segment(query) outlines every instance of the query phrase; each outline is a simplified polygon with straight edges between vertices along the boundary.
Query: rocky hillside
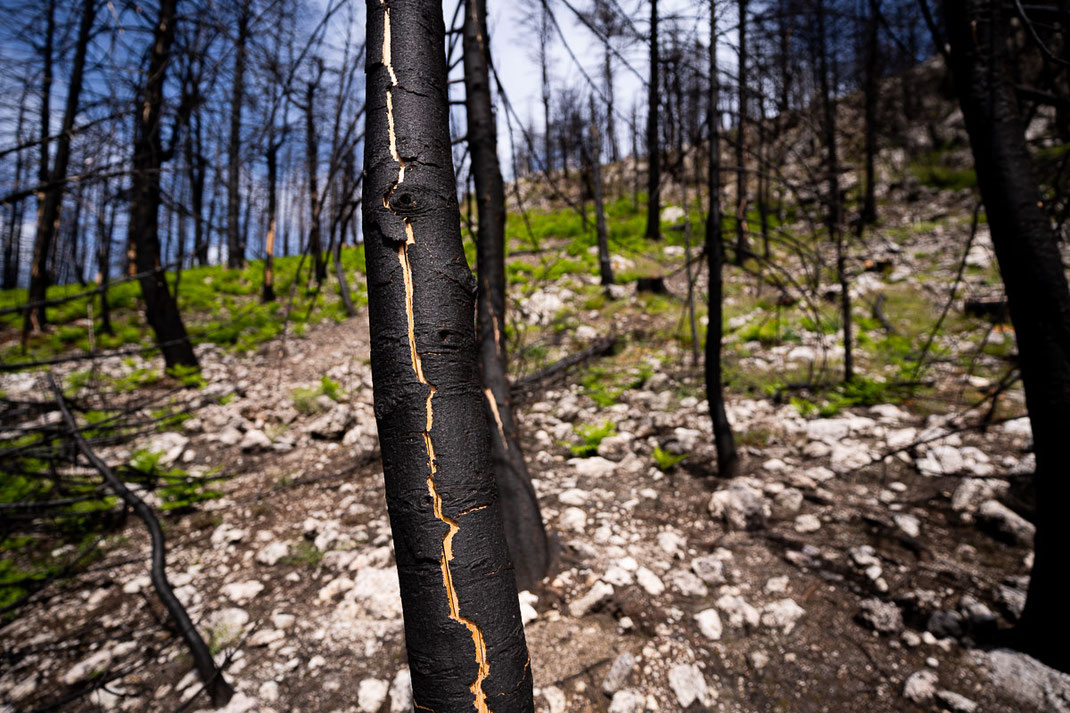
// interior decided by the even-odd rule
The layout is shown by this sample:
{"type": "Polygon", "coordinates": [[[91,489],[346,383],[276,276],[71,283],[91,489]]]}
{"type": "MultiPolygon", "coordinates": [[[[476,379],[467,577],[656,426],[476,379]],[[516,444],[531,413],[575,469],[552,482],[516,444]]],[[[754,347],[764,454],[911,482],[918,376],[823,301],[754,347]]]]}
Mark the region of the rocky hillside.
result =
{"type": "MultiPolygon", "coordinates": [[[[925,161],[902,147],[881,152],[880,223],[848,243],[858,379],[840,384],[843,353],[831,249],[813,229],[814,206],[783,204],[775,219],[770,259],[727,271],[725,356],[729,416],[743,452],[743,476],[728,482],[717,477],[701,369],[693,363],[692,344],[705,333],[705,271],[694,269],[697,336],[687,326],[686,220],[702,225],[697,207],[666,206],[664,242],[647,243],[623,181],[610,191],[611,248],[619,285],[599,287],[593,237],[576,216],[531,193],[529,216],[509,215],[510,345],[513,374],[526,375],[613,333],[620,347],[517,394],[524,445],[546,522],[557,543],[553,573],[536,591],[520,594],[540,710],[548,713],[911,711],[1070,711],[1070,679],[999,645],[1023,607],[1031,561],[1030,430],[1015,377],[1015,338],[1000,309],[1002,290],[982,213],[975,222],[969,172],[957,165],[963,146],[945,148],[929,129],[925,161]],[[668,295],[637,291],[637,278],[665,275],[668,295]]],[[[112,465],[134,464],[173,484],[141,493],[163,512],[171,581],[238,692],[226,711],[379,713],[412,710],[400,607],[373,412],[366,311],[288,333],[265,307],[225,341],[198,346],[204,380],[160,379],[161,363],[127,355],[55,368],[68,396],[89,408],[136,404],[131,416],[159,427],[98,451],[112,465]]],[[[66,539],[39,533],[1,544],[4,605],[24,594],[13,583],[46,559],[54,581],[0,628],[0,711],[194,711],[210,707],[187,653],[167,625],[148,578],[149,541],[141,524],[102,500],[113,521],[98,537],[66,539]]],[[[20,405],[50,397],[40,372],[0,375],[4,399],[20,405]]],[[[6,447],[59,418],[31,413],[4,422],[6,447]]],[[[255,267],[228,289],[255,296],[255,267]]],[[[349,265],[360,294],[361,267],[349,265]]]]}

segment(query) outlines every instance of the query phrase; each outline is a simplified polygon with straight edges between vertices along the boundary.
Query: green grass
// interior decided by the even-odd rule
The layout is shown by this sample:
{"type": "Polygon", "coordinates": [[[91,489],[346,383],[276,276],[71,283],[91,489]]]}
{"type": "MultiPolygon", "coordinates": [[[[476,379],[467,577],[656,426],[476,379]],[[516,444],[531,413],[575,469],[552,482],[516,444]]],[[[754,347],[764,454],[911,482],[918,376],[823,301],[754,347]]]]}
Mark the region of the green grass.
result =
{"type": "Polygon", "coordinates": [[[952,190],[956,191],[976,188],[977,184],[976,172],[972,166],[964,167],[956,166],[951,146],[946,146],[922,155],[909,164],[909,170],[919,181],[923,185],[943,190],[952,190]]]}
{"type": "Polygon", "coordinates": [[[614,435],[616,431],[615,427],[611,421],[607,420],[600,425],[592,424],[575,426],[574,430],[581,439],[580,444],[571,444],[569,447],[573,455],[577,457],[590,457],[596,455],[600,443],[607,437],[614,435]]]}
{"type": "Polygon", "coordinates": [[[293,397],[294,407],[299,413],[306,414],[314,412],[317,408],[316,401],[320,396],[326,396],[332,400],[337,402],[341,400],[342,396],[340,385],[324,375],[320,380],[320,384],[314,387],[300,387],[294,390],[293,397]]]}
{"type": "Polygon", "coordinates": [[[292,566],[304,566],[312,568],[318,567],[325,553],[318,550],[312,543],[303,540],[291,546],[288,554],[279,561],[292,566]]]}
{"type": "MultiPolygon", "coordinates": [[[[299,334],[307,324],[329,319],[342,320],[345,314],[337,282],[330,275],[319,294],[308,278],[312,262],[306,259],[298,276],[299,255],[275,259],[276,302],[260,302],[264,270],[263,261],[252,261],[242,270],[229,270],[222,266],[191,267],[181,273],[178,290],[178,304],[188,331],[194,343],[213,343],[237,352],[248,352],[282,333],[291,293],[295,296],[288,320],[291,330],[299,334]]],[[[93,317],[92,346],[99,350],[152,345],[154,339],[141,313],[140,286],[135,280],[108,288],[107,297],[114,334],[103,334],[100,318],[99,296],[79,297],[45,310],[52,329],[31,338],[26,355],[17,345],[0,352],[0,360],[9,363],[44,359],[64,354],[76,349],[90,351],[89,316],[93,317]]],[[[367,304],[365,281],[352,279],[354,273],[364,273],[364,251],[362,245],[342,249],[342,263],[349,280],[351,295],[357,305],[367,304]]],[[[18,307],[26,302],[26,289],[0,291],[0,309],[18,307]]],[[[16,334],[21,328],[21,313],[0,315],[0,333],[16,334]]],[[[80,284],[49,287],[47,299],[58,299],[86,291],[80,284]]],[[[168,283],[174,291],[177,274],[168,272],[168,283]]]]}
{"type": "Polygon", "coordinates": [[[671,470],[678,464],[687,458],[687,454],[676,455],[663,450],[658,445],[653,450],[652,456],[656,466],[662,471],[667,472],[671,470]]]}

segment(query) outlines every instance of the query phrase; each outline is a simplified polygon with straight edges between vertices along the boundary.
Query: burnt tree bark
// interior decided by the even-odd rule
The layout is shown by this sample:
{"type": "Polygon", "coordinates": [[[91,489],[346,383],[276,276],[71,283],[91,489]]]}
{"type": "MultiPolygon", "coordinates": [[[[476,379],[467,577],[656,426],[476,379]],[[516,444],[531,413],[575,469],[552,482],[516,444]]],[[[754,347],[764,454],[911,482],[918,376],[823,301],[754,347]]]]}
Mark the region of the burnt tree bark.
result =
{"type": "MultiPolygon", "coordinates": [[[[24,201],[14,201],[9,205],[10,215],[3,246],[3,256],[2,289],[7,290],[16,288],[18,281],[20,251],[19,247],[22,233],[22,223],[24,212],[24,201]]],[[[26,98],[28,93],[28,87],[23,91],[15,131],[16,140],[21,141],[25,119],[26,98]]],[[[13,188],[17,190],[21,187],[25,165],[22,151],[17,151],[15,161],[15,168],[13,188]]]]}
{"type": "Polygon", "coordinates": [[[650,37],[649,36],[650,74],[648,93],[647,144],[648,162],[648,207],[645,237],[652,240],[660,240],[660,210],[659,189],[660,179],[658,109],[659,65],[657,0],[651,0],[650,37]]]}
{"type": "Polygon", "coordinates": [[[388,507],[394,538],[415,707],[440,711],[532,712],[532,679],[515,584],[490,457],[491,440],[480,383],[473,316],[476,285],[464,256],[449,132],[447,78],[441,5],[433,0],[392,0],[367,3],[367,114],[363,221],[368,273],[369,313],[375,408],[382,453],[388,507]]]}
{"type": "MultiPolygon", "coordinates": [[[[43,305],[49,281],[48,260],[56,236],[60,218],[60,208],[65,186],[74,122],[79,109],[79,100],[82,88],[86,56],[96,8],[96,0],[83,0],[77,40],[68,88],[61,132],[57,139],[54,163],[47,177],[38,215],[28,296],[29,307],[25,313],[22,337],[24,347],[30,333],[41,329],[46,323],[46,309],[43,305]]],[[[49,17],[52,25],[54,7],[50,4],[49,17]]],[[[49,50],[48,73],[51,74],[51,54],[49,50]]],[[[47,165],[47,148],[43,148],[43,157],[47,165]]]]}
{"type": "Polygon", "coordinates": [[[735,147],[736,179],[735,231],[736,237],[734,259],[737,265],[741,265],[751,253],[747,233],[746,213],[747,209],[747,183],[745,165],[745,152],[747,113],[747,22],[748,0],[738,0],[738,55],[737,78],[737,127],[735,147]]]}
{"type": "Polygon", "coordinates": [[[599,129],[599,119],[593,94],[589,99],[590,122],[590,147],[589,154],[592,184],[592,190],[595,213],[596,232],[601,283],[604,287],[615,283],[608,245],[608,230],[606,222],[604,206],[604,189],[601,168],[601,153],[602,139],[599,129]]]}
{"type": "Polygon", "coordinates": [[[705,244],[708,274],[708,324],[705,347],[704,375],[717,455],[719,474],[724,477],[735,477],[739,472],[739,461],[732,431],[725,409],[722,368],[723,314],[723,283],[724,247],[722,229],[720,160],[720,120],[718,107],[720,99],[720,82],[718,74],[716,16],[715,0],[710,0],[711,12],[711,34],[709,52],[709,81],[707,109],[707,121],[709,128],[709,156],[707,174],[707,184],[710,202],[706,225],[705,244]]]}
{"type": "Polygon", "coordinates": [[[111,203],[107,189],[107,184],[103,184],[100,189],[100,202],[97,214],[97,265],[96,284],[98,288],[100,299],[100,310],[101,332],[110,335],[114,333],[110,318],[110,307],[107,294],[107,284],[110,278],[110,261],[116,216],[116,208],[111,203]]]}
{"type": "Polygon", "coordinates": [[[844,346],[844,382],[851,382],[854,375],[853,363],[851,305],[847,274],[844,238],[841,226],[841,216],[836,115],[836,102],[832,88],[828,37],[827,37],[825,0],[818,0],[816,7],[817,34],[816,43],[818,82],[822,99],[824,137],[826,152],[827,187],[826,226],[829,237],[835,248],[837,277],[841,292],[840,297],[841,317],[844,346]]]}
{"type": "Polygon", "coordinates": [[[531,589],[546,575],[550,559],[547,539],[537,498],[527,470],[510,394],[505,343],[505,212],[504,187],[498,160],[496,126],[492,103],[489,74],[489,50],[485,0],[466,0],[463,34],[463,55],[469,147],[475,184],[478,220],[476,239],[478,280],[477,325],[481,371],[491,436],[491,458],[500,496],[505,532],[516,574],[517,585],[522,589],[531,589]]]}
{"type": "Polygon", "coordinates": [[[877,151],[877,115],[879,96],[879,38],[880,0],[869,0],[869,16],[867,20],[867,36],[864,72],[864,149],[865,153],[864,178],[865,190],[856,233],[861,236],[866,225],[871,225],[877,221],[877,212],[875,190],[875,163],[877,151]]]}
{"type": "Polygon", "coordinates": [[[78,449],[94,469],[102,475],[105,483],[145,525],[151,540],[150,580],[163,607],[171,617],[189,651],[190,655],[214,706],[218,708],[224,706],[231,700],[234,691],[214,661],[207,645],[185,608],[175,594],[166,574],[166,546],[163,529],[153,510],[139,495],[129,488],[93,450],[85,438],[58,385],[50,371],[48,381],[62,416],[78,449]]]}
{"type": "Polygon", "coordinates": [[[139,274],[139,282],[145,305],[146,318],[153,330],[167,367],[184,366],[196,367],[198,363],[179,312],[176,300],[168,288],[165,269],[161,263],[158,230],[158,211],[161,201],[160,175],[164,159],[161,134],[166,71],[175,34],[177,0],[161,0],[149,55],[149,63],[144,87],[139,94],[132,162],[131,211],[129,220],[128,249],[131,270],[139,274]]]}
{"type": "Polygon", "coordinates": [[[273,302],[276,298],[274,287],[274,268],[275,246],[277,226],[277,182],[277,162],[278,152],[281,147],[282,141],[275,138],[274,116],[272,122],[269,132],[266,151],[268,194],[267,216],[268,224],[265,241],[265,249],[264,272],[261,298],[261,302],[273,302]]]}
{"type": "Polygon", "coordinates": [[[1070,672],[1070,651],[1064,644],[1070,633],[1070,622],[1065,616],[1065,588],[1062,581],[1063,549],[1070,536],[1070,521],[1065,516],[1065,506],[1070,498],[1070,480],[1064,455],[1066,434],[1070,431],[1070,293],[1055,236],[1045,213],[1024,136],[1024,127],[1005,68],[1007,38],[1010,32],[1001,4],[989,0],[944,0],[943,8],[949,36],[951,67],[973,153],[979,186],[1014,325],[1026,402],[1032,427],[1036,463],[1035,484],[1037,501],[1035,556],[1025,607],[1015,630],[1018,646],[1047,664],[1070,672]]]}
{"type": "Polygon", "coordinates": [[[315,94],[324,71],[323,62],[317,58],[314,62],[316,66],[315,78],[307,82],[306,89],[305,103],[303,107],[305,119],[306,156],[310,210],[310,224],[308,236],[308,249],[313,258],[315,281],[321,285],[326,279],[326,264],[322,248],[321,226],[322,202],[319,194],[318,177],[318,137],[315,113],[315,94]]]}
{"type": "Polygon", "coordinates": [[[230,111],[230,134],[227,148],[228,162],[227,189],[227,269],[241,269],[245,264],[245,245],[240,230],[241,121],[244,98],[244,88],[247,42],[250,20],[250,0],[242,0],[238,8],[237,28],[230,111]]]}

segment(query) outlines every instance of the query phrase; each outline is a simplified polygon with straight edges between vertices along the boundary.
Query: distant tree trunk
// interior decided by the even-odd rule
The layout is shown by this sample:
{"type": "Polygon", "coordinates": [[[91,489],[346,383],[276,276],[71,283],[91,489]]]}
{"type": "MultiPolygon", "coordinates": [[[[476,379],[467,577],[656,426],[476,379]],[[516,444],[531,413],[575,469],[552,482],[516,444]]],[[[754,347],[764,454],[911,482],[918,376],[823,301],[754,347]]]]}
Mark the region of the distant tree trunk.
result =
{"type": "MultiPolygon", "coordinates": [[[[6,233],[3,250],[2,290],[16,289],[18,282],[20,247],[24,209],[24,201],[13,201],[10,205],[10,220],[6,233]]],[[[25,118],[26,101],[28,90],[28,84],[22,95],[15,130],[16,141],[22,141],[25,118]]],[[[14,190],[20,190],[22,183],[24,169],[23,152],[17,151],[15,160],[14,190]]]]}
{"type": "Polygon", "coordinates": [[[203,125],[199,109],[200,101],[199,86],[194,82],[191,90],[196,93],[190,100],[192,105],[185,143],[185,159],[190,190],[190,208],[193,218],[193,230],[194,238],[193,251],[198,265],[205,266],[209,265],[209,243],[212,218],[207,219],[207,231],[204,213],[204,195],[207,172],[207,163],[204,153],[202,129],[203,125]]]}
{"type": "Polygon", "coordinates": [[[709,128],[709,154],[707,184],[710,198],[710,206],[707,216],[705,241],[709,285],[708,294],[708,324],[705,348],[705,381],[716,449],[719,475],[730,478],[739,474],[739,462],[731,426],[726,415],[721,361],[723,333],[723,283],[724,249],[720,200],[720,123],[718,110],[720,91],[717,61],[716,22],[715,0],[710,0],[711,12],[711,38],[709,52],[710,81],[707,108],[707,121],[709,128]]]}
{"type": "Polygon", "coordinates": [[[735,227],[736,237],[734,258],[737,265],[742,265],[751,252],[747,236],[747,184],[745,150],[747,119],[747,64],[748,60],[747,47],[747,22],[748,0],[738,0],[738,18],[737,115],[737,128],[735,150],[736,176],[736,196],[735,227]]]}
{"type": "Polygon", "coordinates": [[[268,201],[267,211],[268,217],[268,226],[265,242],[265,250],[264,273],[262,289],[262,302],[271,302],[275,300],[274,279],[274,263],[277,220],[277,156],[280,145],[275,139],[275,129],[273,125],[269,130],[268,143],[266,154],[267,164],[268,201]]]}
{"type": "MultiPolygon", "coordinates": [[[[42,50],[43,67],[42,80],[42,87],[39,110],[40,114],[40,123],[39,128],[40,136],[38,181],[41,186],[47,186],[50,175],[50,137],[52,132],[51,127],[51,92],[53,81],[54,53],[54,38],[56,34],[56,0],[47,0],[45,7],[46,23],[44,42],[42,50]]],[[[38,211],[42,210],[44,202],[43,188],[38,194],[38,211]]]]}
{"type": "Polygon", "coordinates": [[[321,226],[321,216],[322,208],[318,185],[318,138],[314,107],[316,87],[323,70],[322,63],[318,64],[319,74],[316,79],[308,82],[306,90],[305,118],[306,130],[306,152],[310,213],[310,226],[308,236],[308,246],[313,259],[315,281],[320,285],[326,280],[326,266],[322,249],[321,226]]]}
{"type": "Polygon", "coordinates": [[[198,363],[180,315],[176,301],[168,288],[165,269],[161,263],[158,233],[158,211],[161,200],[160,179],[163,156],[161,130],[166,72],[175,33],[177,0],[160,0],[158,20],[154,32],[145,84],[139,96],[132,165],[131,212],[129,222],[129,249],[131,270],[140,274],[139,281],[145,305],[146,318],[153,330],[167,367],[184,366],[197,367],[198,363]]]}
{"type": "Polygon", "coordinates": [[[101,331],[109,335],[114,334],[110,319],[110,308],[107,297],[107,284],[110,278],[110,261],[114,231],[116,208],[110,205],[107,189],[107,184],[102,184],[99,207],[97,213],[97,269],[96,282],[100,298],[100,309],[101,331]]]}
{"type": "Polygon", "coordinates": [[[237,29],[230,111],[230,134],[227,148],[228,158],[227,199],[227,269],[241,269],[245,262],[245,247],[239,227],[240,223],[241,118],[244,99],[244,80],[246,60],[246,49],[250,18],[250,0],[241,0],[238,10],[237,29]]]}
{"type": "Polygon", "coordinates": [[[590,121],[590,161],[593,189],[593,196],[595,212],[597,241],[601,282],[604,287],[615,283],[608,245],[608,232],[605,215],[602,177],[601,168],[601,150],[602,142],[599,130],[599,119],[593,94],[589,99],[590,121]]]}
{"type": "MultiPolygon", "coordinates": [[[[64,192],[70,153],[71,136],[78,111],[87,50],[95,14],[96,0],[83,0],[81,16],[71,75],[68,84],[66,102],[61,133],[58,138],[54,166],[45,181],[39,209],[28,298],[30,305],[25,314],[22,339],[24,348],[30,333],[41,329],[46,322],[46,308],[40,303],[45,300],[49,281],[47,265],[59,222],[62,197],[64,192]]],[[[49,47],[47,64],[50,84],[51,66],[51,37],[45,43],[49,47]]],[[[49,23],[53,26],[54,2],[49,1],[49,23]]],[[[43,112],[42,120],[47,120],[47,112],[43,112]]],[[[43,157],[47,163],[47,151],[43,157]]]]}
{"type": "Polygon", "coordinates": [[[85,251],[79,248],[87,248],[81,239],[81,228],[83,208],[83,202],[85,198],[85,182],[79,182],[75,191],[74,202],[74,211],[70,221],[67,241],[71,252],[74,273],[73,276],[82,286],[86,286],[85,269],[85,251]]]}
{"type": "Polygon", "coordinates": [[[792,78],[791,67],[791,42],[793,31],[793,25],[790,14],[791,10],[791,0],[778,0],[777,8],[778,12],[777,30],[779,75],[780,75],[778,105],[778,113],[782,115],[790,110],[790,95],[792,78]]]}
{"type": "Polygon", "coordinates": [[[756,189],[756,196],[763,247],[763,257],[767,259],[770,257],[769,193],[770,181],[768,175],[769,167],[768,163],[769,143],[767,127],[765,97],[764,93],[759,93],[758,100],[759,115],[758,122],[758,136],[756,189]]]}
{"type": "Polygon", "coordinates": [[[865,226],[875,223],[877,219],[877,213],[875,191],[875,163],[877,151],[877,113],[879,97],[879,34],[880,0],[869,0],[869,16],[867,24],[867,39],[865,53],[864,80],[865,167],[865,189],[862,207],[856,232],[861,236],[865,226]]]}
{"type": "Polygon", "coordinates": [[[1018,646],[1047,664],[1063,671],[1070,671],[1070,652],[1065,643],[1070,634],[1070,621],[1065,616],[1064,551],[1070,536],[1070,523],[1065,512],[1070,493],[1065,454],[1066,433],[1070,433],[1070,295],[1057,240],[1043,206],[1024,136],[1024,127],[1006,71],[1006,41],[1010,31],[1001,4],[987,0],[944,0],[943,7],[951,49],[951,69],[970,140],[980,189],[1002,278],[1005,286],[1018,347],[1020,368],[1032,430],[1035,456],[1036,522],[1035,556],[1025,607],[1015,630],[1018,646]]]}
{"type": "Polygon", "coordinates": [[[854,377],[853,360],[851,307],[847,274],[844,238],[841,228],[841,220],[836,115],[836,102],[830,84],[830,65],[827,33],[825,0],[818,0],[816,7],[817,37],[818,78],[824,115],[823,125],[825,136],[828,202],[826,224],[830,240],[835,244],[837,277],[841,292],[840,298],[842,327],[844,343],[844,380],[849,383],[854,377]]]}
{"type": "Polygon", "coordinates": [[[510,395],[505,344],[505,212],[504,187],[498,160],[496,127],[492,104],[489,74],[489,47],[484,0],[466,0],[463,33],[463,54],[469,143],[478,209],[478,231],[476,237],[478,279],[477,326],[481,371],[491,437],[491,456],[499,492],[506,536],[518,586],[522,589],[532,589],[546,575],[550,559],[547,539],[537,498],[527,470],[510,395]]]}
{"type": "Polygon", "coordinates": [[[681,200],[684,211],[685,261],[685,269],[687,281],[687,305],[691,342],[692,364],[697,367],[699,363],[699,341],[696,318],[694,292],[694,280],[692,272],[692,232],[686,181],[686,176],[682,172],[686,169],[681,165],[681,178],[680,182],[681,200]]]}
{"type": "MultiPolygon", "coordinates": [[[[549,25],[548,8],[544,3],[541,10],[539,40],[540,44],[539,53],[541,80],[541,90],[544,126],[544,164],[548,172],[554,169],[552,157],[551,104],[551,89],[549,75],[547,43],[548,45],[549,25]]],[[[562,161],[566,160],[562,155],[562,161]]]]}
{"type": "Polygon", "coordinates": [[[652,240],[660,240],[660,210],[659,187],[660,182],[659,157],[658,99],[659,75],[658,42],[657,33],[658,27],[657,0],[651,0],[650,41],[649,53],[650,57],[650,75],[648,91],[647,147],[648,159],[648,207],[645,237],[652,240]]]}
{"type": "MultiPolygon", "coordinates": [[[[616,136],[614,109],[614,86],[613,77],[612,58],[608,38],[604,49],[603,78],[606,95],[606,137],[609,159],[614,163],[619,162],[619,157],[616,136]]],[[[602,153],[599,149],[598,154],[602,153]]]]}
{"type": "Polygon", "coordinates": [[[342,261],[342,249],[348,227],[357,207],[357,202],[353,201],[352,196],[356,192],[357,184],[354,153],[350,151],[345,154],[344,162],[340,205],[338,206],[337,237],[331,237],[334,245],[334,269],[340,294],[346,314],[350,317],[356,316],[357,312],[350,293],[342,261]]]}
{"type": "Polygon", "coordinates": [[[633,169],[633,206],[638,213],[639,205],[640,179],[639,162],[638,137],[638,127],[637,104],[633,102],[631,117],[631,141],[633,169]]]}
{"type": "Polygon", "coordinates": [[[367,3],[367,116],[363,205],[375,408],[402,601],[415,708],[422,710],[528,713],[534,710],[530,665],[491,459],[491,440],[480,382],[473,314],[476,286],[463,251],[450,136],[442,5],[432,0],[411,0],[407,2],[367,3]]]}

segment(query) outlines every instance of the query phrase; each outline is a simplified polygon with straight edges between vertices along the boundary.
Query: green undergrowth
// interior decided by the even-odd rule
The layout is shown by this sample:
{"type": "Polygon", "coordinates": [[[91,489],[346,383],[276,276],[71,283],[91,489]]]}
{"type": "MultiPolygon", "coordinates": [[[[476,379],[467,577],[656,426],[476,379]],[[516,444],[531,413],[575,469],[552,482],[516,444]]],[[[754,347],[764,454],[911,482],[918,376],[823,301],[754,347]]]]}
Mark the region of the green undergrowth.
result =
{"type": "Polygon", "coordinates": [[[976,173],[972,165],[963,166],[962,161],[967,152],[965,148],[952,143],[948,143],[932,151],[920,155],[910,163],[909,170],[918,180],[923,185],[939,189],[956,191],[976,188],[977,183],[976,173]]]}
{"type": "Polygon", "coordinates": [[[575,426],[574,430],[581,440],[579,444],[570,444],[569,447],[573,455],[577,457],[590,457],[596,455],[600,444],[606,438],[616,434],[615,426],[611,421],[606,420],[599,424],[583,424],[575,426]]]}
{"type": "MultiPolygon", "coordinates": [[[[51,431],[12,432],[0,437],[0,506],[4,506],[0,521],[0,609],[19,601],[49,581],[96,561],[102,549],[116,544],[113,534],[124,522],[122,503],[104,485],[99,474],[85,468],[72,469],[68,463],[70,445],[51,431]]],[[[158,511],[177,514],[192,511],[200,504],[223,495],[215,486],[224,478],[216,471],[196,476],[174,465],[163,466],[162,454],[142,449],[135,452],[127,463],[114,469],[121,479],[156,495],[158,511]]],[[[91,410],[81,413],[82,434],[88,442],[121,442],[140,433],[145,424],[129,425],[116,420],[116,411],[91,410]]],[[[176,429],[189,416],[178,403],[172,403],[149,410],[158,429],[176,429]]]]}
{"type": "Polygon", "coordinates": [[[294,408],[300,413],[305,414],[311,413],[317,410],[316,400],[321,396],[326,396],[332,400],[337,402],[341,400],[342,396],[340,385],[324,375],[316,387],[299,387],[293,391],[294,408]]]}
{"type": "MultiPolygon", "coordinates": [[[[178,304],[191,339],[196,343],[213,343],[238,352],[250,351],[281,334],[286,325],[292,333],[301,334],[307,325],[327,319],[342,320],[346,315],[332,268],[321,290],[309,279],[311,260],[305,259],[298,276],[299,255],[275,259],[275,302],[261,303],[264,268],[263,261],[251,261],[242,270],[229,270],[223,265],[198,267],[168,273],[168,282],[173,292],[177,283],[178,304]]],[[[78,297],[46,310],[50,327],[44,334],[32,336],[25,355],[17,344],[0,351],[0,360],[9,363],[46,359],[77,350],[85,351],[150,346],[154,340],[141,311],[140,288],[135,280],[110,287],[107,292],[113,334],[104,333],[100,313],[100,298],[96,295],[78,297]]],[[[365,271],[363,245],[342,249],[342,262],[353,300],[359,306],[367,303],[366,283],[361,276],[365,271]]],[[[14,343],[21,327],[21,313],[0,314],[0,333],[14,343]]],[[[26,289],[0,291],[0,310],[19,307],[27,301],[26,289]]],[[[88,291],[88,287],[76,284],[49,287],[47,299],[58,299],[88,291]]]]}
{"type": "Polygon", "coordinates": [[[652,457],[658,469],[664,472],[668,472],[681,462],[687,458],[687,454],[675,454],[662,450],[659,445],[655,447],[652,453],[652,457]]]}

